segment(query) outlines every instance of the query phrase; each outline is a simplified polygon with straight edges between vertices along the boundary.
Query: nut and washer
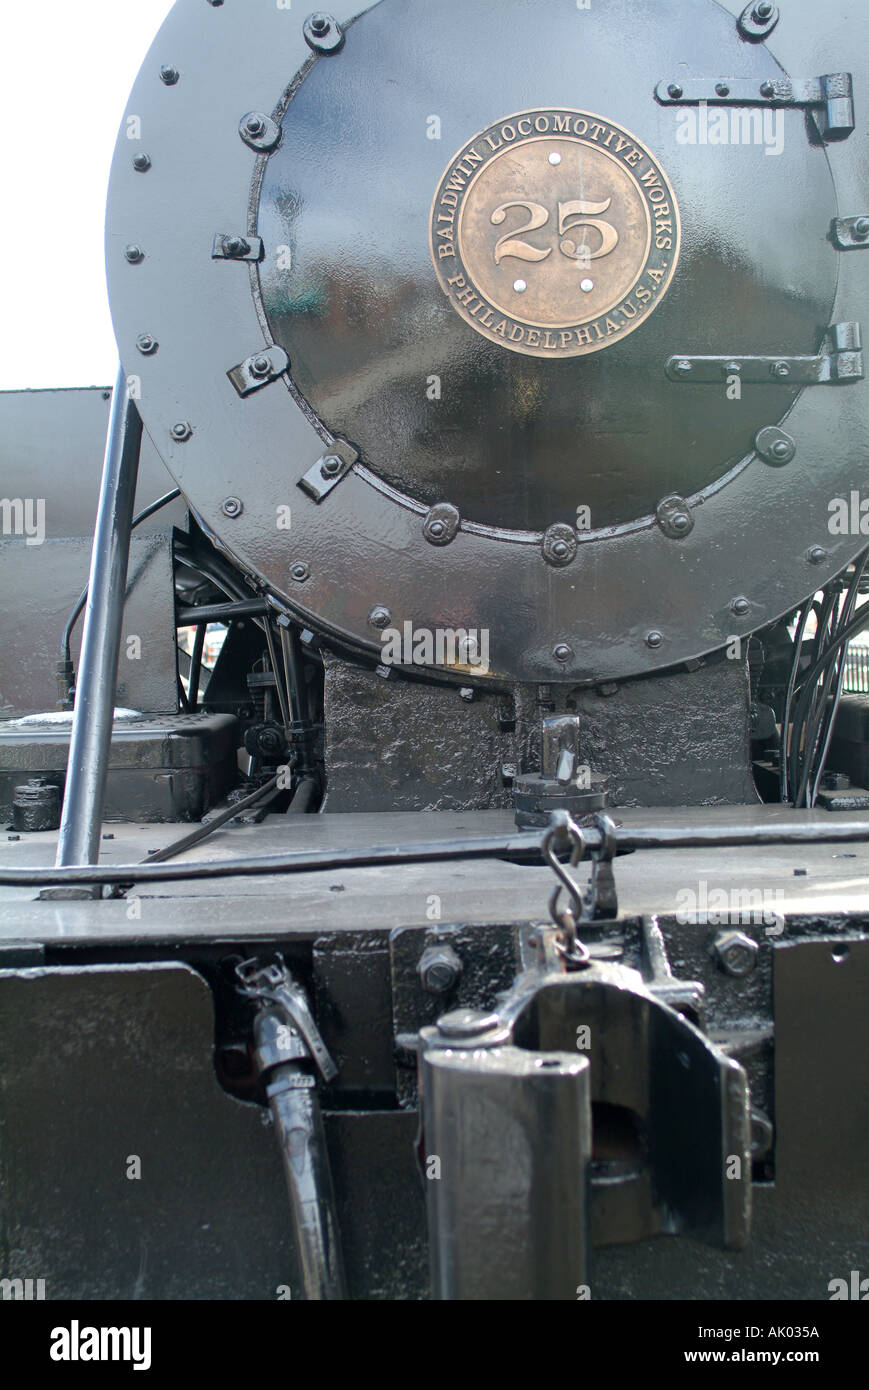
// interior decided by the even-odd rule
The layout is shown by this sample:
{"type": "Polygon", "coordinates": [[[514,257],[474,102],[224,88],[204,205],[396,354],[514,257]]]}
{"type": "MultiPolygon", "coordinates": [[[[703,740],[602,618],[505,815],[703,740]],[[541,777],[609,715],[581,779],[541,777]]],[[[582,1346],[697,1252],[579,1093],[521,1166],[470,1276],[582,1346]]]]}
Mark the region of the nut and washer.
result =
{"type": "Polygon", "coordinates": [[[571,563],[575,557],[577,549],[577,540],[575,532],[571,526],[561,523],[556,523],[547,529],[543,537],[542,554],[547,563],[555,567],[563,567],[571,563]]]}
{"type": "Polygon", "coordinates": [[[694,520],[687,503],[682,497],[674,494],[662,499],[656,510],[656,521],[662,533],[671,539],[683,539],[693,530],[694,520]]]}
{"type": "Polygon", "coordinates": [[[265,152],[269,152],[276,147],[280,139],[280,127],[273,120],[263,113],[253,111],[245,114],[239,124],[239,133],[243,141],[254,150],[265,152]]]}
{"type": "Polygon", "coordinates": [[[755,449],[762,460],[773,467],[780,467],[792,461],[796,453],[796,444],[794,439],[776,426],[768,426],[759,430],[755,437],[755,449]]]}
{"type": "Polygon", "coordinates": [[[315,52],[325,54],[337,52],[344,45],[344,34],[338,22],[332,15],[322,12],[318,12],[309,16],[305,21],[303,27],[303,35],[310,48],[315,52]]]}
{"type": "Polygon", "coordinates": [[[722,932],[716,936],[713,949],[714,955],[721,969],[731,977],[743,978],[752,973],[756,966],[758,955],[758,945],[754,940],[741,931],[731,930],[722,932]]]}
{"type": "Polygon", "coordinates": [[[162,65],[160,72],[160,77],[163,83],[168,86],[175,85],[179,79],[179,74],[178,69],[171,65],[162,65]]]}
{"type": "Polygon", "coordinates": [[[172,426],[171,431],[172,438],[177,442],[185,442],[191,438],[193,431],[189,422],[185,421],[179,421],[172,426]]]}
{"type": "Polygon", "coordinates": [[[141,152],[135,155],[132,160],[133,168],[139,172],[147,172],[152,166],[152,162],[150,157],[147,153],[141,152]]]}
{"type": "Polygon", "coordinates": [[[131,264],[139,264],[144,258],[144,253],[141,247],[135,244],[130,244],[126,246],[124,254],[127,261],[131,264]]]}
{"type": "Polygon", "coordinates": [[[238,497],[232,496],[226,498],[222,504],[222,513],[229,518],[235,518],[241,515],[244,510],[243,502],[238,497]]]}
{"type": "Polygon", "coordinates": [[[151,355],[156,352],[159,345],[152,335],[144,333],[137,338],[136,343],[138,350],[144,355],[151,355]]]}
{"type": "Polygon", "coordinates": [[[430,946],[424,950],[417,966],[417,971],[424,989],[429,993],[442,995],[447,993],[457,985],[462,972],[462,960],[449,944],[430,946]]]}
{"type": "Polygon", "coordinates": [[[382,630],[390,626],[392,619],[391,611],[383,605],[378,605],[373,608],[369,614],[368,619],[369,624],[376,629],[382,630]]]}
{"type": "Polygon", "coordinates": [[[308,563],[297,561],[291,564],[290,569],[290,575],[294,582],[299,583],[305,583],[310,577],[311,572],[308,563]]]}
{"type": "Polygon", "coordinates": [[[430,544],[437,546],[445,546],[451,543],[457,534],[460,526],[461,518],[459,511],[449,503],[440,503],[431,507],[425,518],[423,525],[423,535],[430,544]]]}

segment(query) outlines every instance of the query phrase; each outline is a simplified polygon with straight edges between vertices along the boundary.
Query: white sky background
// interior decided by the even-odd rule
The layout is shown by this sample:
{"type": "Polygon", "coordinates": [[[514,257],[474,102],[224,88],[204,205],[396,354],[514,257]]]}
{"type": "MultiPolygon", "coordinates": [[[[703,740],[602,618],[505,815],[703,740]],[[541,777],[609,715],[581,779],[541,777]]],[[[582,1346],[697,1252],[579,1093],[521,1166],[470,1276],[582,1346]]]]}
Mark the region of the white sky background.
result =
{"type": "Polygon", "coordinates": [[[0,0],[0,52],[3,56],[0,96],[0,389],[113,384],[118,366],[106,292],[103,245],[106,193],[113,150],[130,91],[152,41],[172,5],[172,0],[0,0]]]}

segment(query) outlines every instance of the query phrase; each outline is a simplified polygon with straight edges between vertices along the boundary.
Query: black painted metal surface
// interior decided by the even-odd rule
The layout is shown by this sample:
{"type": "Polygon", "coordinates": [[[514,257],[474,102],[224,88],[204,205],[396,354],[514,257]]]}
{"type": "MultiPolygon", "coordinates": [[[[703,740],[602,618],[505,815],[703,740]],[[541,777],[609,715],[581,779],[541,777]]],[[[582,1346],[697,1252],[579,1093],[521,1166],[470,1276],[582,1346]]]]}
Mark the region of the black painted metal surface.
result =
{"type": "Polygon", "coordinates": [[[852,72],[857,92],[866,78],[863,11],[832,27],[808,0],[790,0],[767,46],[738,39],[734,14],[708,0],[597,6],[587,12],[515,2],[507,25],[500,6],[399,8],[384,0],[348,27],[341,50],[314,58],[295,19],[265,2],[240,11],[181,0],[167,22],[130,101],[147,118],[150,170],[137,172],[124,131],[115,160],[107,234],[109,280],[122,355],[142,373],[145,421],[175,477],[220,542],[317,627],[374,651],[380,646],[371,611],[383,607],[394,623],[486,629],[491,639],[490,678],[590,680],[649,672],[710,650],[775,618],[848,561],[860,540],[829,534],[827,502],[855,486],[867,440],[866,383],[804,387],[746,383],[738,402],[719,388],[669,379],[666,362],[682,354],[812,354],[833,323],[867,321],[869,292],[859,252],[844,254],[828,238],[835,213],[862,202],[865,134],[824,145],[805,112],[781,110],[781,153],[760,142],[717,145],[680,139],[679,111],[654,99],[660,78],[685,67],[721,75],[852,72]],[[623,342],[587,358],[551,363],[500,350],[452,313],[426,267],[428,202],[448,158],[485,124],[546,103],[583,104],[636,132],[667,170],[682,208],[684,251],[662,307],[623,342]],[[240,398],[226,374],[268,346],[274,332],[296,356],[288,376],[240,398]],[[296,486],[342,428],[363,457],[319,503],[296,486]],[[576,522],[575,507],[591,503],[591,527],[619,522],[621,532],[579,531],[575,559],[554,568],[542,557],[540,527],[576,522]],[[451,545],[429,544],[421,533],[430,501],[464,504],[468,515],[451,545]],[[773,466],[752,450],[754,429],[783,418],[797,451],[786,466],[773,466]],[[211,259],[214,236],[267,231],[261,265],[211,259]],[[239,120],[251,112],[285,121],[284,140],[259,153],[238,137],[239,120]],[[693,526],[674,540],[650,513],[674,488],[683,490],[693,526]],[[159,81],[157,56],[172,51],[181,77],[171,88],[159,81]],[[464,42],[444,70],[444,35],[460,31],[464,42]],[[274,525],[277,506],[293,506],[291,538],[274,525]],[[572,427],[580,456],[575,480],[565,462],[572,427]],[[144,358],[134,344],[147,328],[160,348],[144,358]],[[205,131],[192,162],[180,131],[205,131]],[[426,120],[440,112],[442,140],[426,139],[426,120]],[[230,522],[220,509],[227,495],[245,503],[230,522]],[[440,375],[441,400],[427,401],[427,378],[440,375]],[[490,529],[498,523],[531,528],[504,537],[490,529]],[[145,253],[132,265],[124,250],[133,243],[145,253]],[[788,536],[772,562],[769,538],[788,536]]]}

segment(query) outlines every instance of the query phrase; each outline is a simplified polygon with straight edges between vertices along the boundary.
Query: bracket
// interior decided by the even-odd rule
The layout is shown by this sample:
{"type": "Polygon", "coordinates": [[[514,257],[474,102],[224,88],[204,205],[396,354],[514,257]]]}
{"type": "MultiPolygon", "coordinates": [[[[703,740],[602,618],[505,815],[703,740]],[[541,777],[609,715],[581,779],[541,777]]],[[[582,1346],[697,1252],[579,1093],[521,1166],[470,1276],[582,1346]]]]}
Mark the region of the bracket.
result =
{"type": "Polygon", "coordinates": [[[289,368],[289,358],[284,349],[278,346],[272,346],[256,353],[228,371],[227,375],[240,396],[245,397],[276,379],[289,368]]]}
{"type": "Polygon", "coordinates": [[[358,458],[358,451],[345,441],[335,438],[328,452],[315,463],[298,481],[297,486],[319,504],[346,475],[358,458]]]}

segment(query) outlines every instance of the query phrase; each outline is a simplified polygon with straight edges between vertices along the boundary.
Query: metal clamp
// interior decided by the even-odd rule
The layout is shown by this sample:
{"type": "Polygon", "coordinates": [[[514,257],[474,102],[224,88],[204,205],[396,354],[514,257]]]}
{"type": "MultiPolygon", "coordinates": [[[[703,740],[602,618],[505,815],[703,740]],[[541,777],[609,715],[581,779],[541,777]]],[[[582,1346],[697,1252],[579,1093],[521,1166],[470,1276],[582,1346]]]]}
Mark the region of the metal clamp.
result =
{"type": "Polygon", "coordinates": [[[804,107],[812,110],[821,136],[826,140],[844,139],[853,132],[855,124],[852,74],[844,72],[806,78],[781,76],[758,80],[754,78],[696,78],[664,79],[657,84],[655,96],[662,105],[692,104],[725,105],[743,105],[767,107],[804,107]]]}
{"type": "Polygon", "coordinates": [[[673,381],[701,384],[721,384],[728,376],[737,375],[743,383],[797,386],[827,384],[845,384],[864,379],[861,326],[854,321],[834,324],[825,336],[819,353],[814,356],[692,356],[678,354],[669,358],[666,364],[666,374],[673,381]]]}
{"type": "Polygon", "coordinates": [[[563,944],[558,948],[568,968],[582,968],[590,962],[589,950],[577,937],[577,926],[617,917],[618,907],[612,861],[617,851],[616,826],[612,818],[603,812],[591,817],[592,826],[600,832],[600,843],[590,850],[592,865],[589,886],[584,890],[572,873],[585,856],[586,840],[582,827],[565,811],[552,812],[550,826],[543,838],[541,846],[543,854],[559,881],[551,894],[548,905],[551,918],[563,935],[563,944]],[[565,835],[570,839],[571,851],[568,863],[563,864],[556,853],[559,842],[563,845],[565,835]],[[566,890],[571,900],[570,907],[559,907],[561,893],[566,890]]]}
{"type": "Polygon", "coordinates": [[[298,481],[297,486],[319,504],[346,475],[358,458],[358,451],[345,441],[336,438],[326,454],[317,461],[298,481]]]}
{"type": "Polygon", "coordinates": [[[833,219],[831,229],[832,239],[837,248],[841,250],[860,249],[869,249],[869,215],[865,214],[833,219]]]}
{"type": "Polygon", "coordinates": [[[278,346],[271,346],[256,353],[228,371],[227,375],[240,396],[245,397],[280,377],[289,368],[289,358],[284,349],[278,346]]]}
{"type": "Polygon", "coordinates": [[[284,1016],[287,1024],[298,1032],[317,1067],[324,1082],[329,1083],[337,1076],[338,1070],[325,1045],[310,1010],[304,991],[294,979],[280,955],[276,955],[273,962],[265,965],[256,957],[238,964],[235,971],[241,992],[252,1001],[274,1005],[284,1016]]]}

